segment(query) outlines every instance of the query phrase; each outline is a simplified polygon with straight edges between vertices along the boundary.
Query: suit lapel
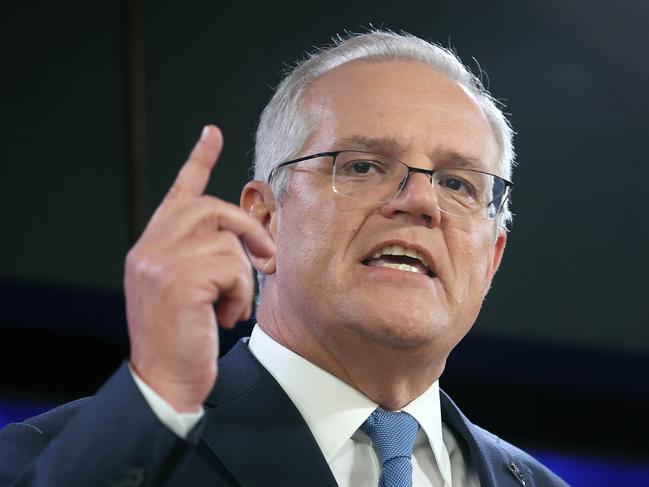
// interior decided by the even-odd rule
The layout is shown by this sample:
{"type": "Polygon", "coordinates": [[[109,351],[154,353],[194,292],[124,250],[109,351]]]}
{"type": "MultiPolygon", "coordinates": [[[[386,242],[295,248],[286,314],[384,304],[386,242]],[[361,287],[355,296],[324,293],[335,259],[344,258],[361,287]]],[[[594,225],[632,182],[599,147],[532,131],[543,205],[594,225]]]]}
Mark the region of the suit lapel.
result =
{"type": "Polygon", "coordinates": [[[472,424],[446,394],[440,390],[440,395],[442,414],[442,419],[459,436],[458,440],[466,453],[465,458],[469,459],[478,472],[481,487],[533,487],[532,474],[527,467],[512,457],[506,449],[498,447],[502,440],[496,436],[472,424]]]}
{"type": "Polygon", "coordinates": [[[265,485],[333,487],[337,484],[315,440],[299,412],[279,385],[251,354],[245,342],[241,341],[219,362],[219,377],[217,386],[206,402],[206,425],[202,436],[204,441],[241,485],[250,486],[265,485]]]}
{"type": "MultiPolygon", "coordinates": [[[[206,402],[206,423],[202,435],[202,441],[218,458],[239,484],[249,487],[271,485],[281,485],[285,487],[336,487],[336,482],[315,440],[299,412],[275,380],[248,350],[247,343],[240,341],[219,363],[219,377],[217,385],[206,402]]],[[[444,392],[440,391],[442,419],[455,432],[462,447],[478,472],[481,487],[500,487],[533,486],[531,472],[512,457],[505,448],[499,448],[500,439],[471,423],[444,392]]]]}

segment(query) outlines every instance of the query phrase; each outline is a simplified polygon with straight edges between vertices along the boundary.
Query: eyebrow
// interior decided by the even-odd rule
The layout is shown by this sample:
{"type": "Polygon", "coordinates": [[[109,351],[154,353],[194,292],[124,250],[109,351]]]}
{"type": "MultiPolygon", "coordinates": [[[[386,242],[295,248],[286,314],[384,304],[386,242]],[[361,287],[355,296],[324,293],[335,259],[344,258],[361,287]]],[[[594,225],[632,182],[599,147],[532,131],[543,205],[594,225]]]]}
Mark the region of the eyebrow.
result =
{"type": "MultiPolygon", "coordinates": [[[[397,139],[390,137],[372,137],[360,135],[347,136],[336,140],[335,147],[343,150],[348,148],[392,156],[396,155],[400,151],[404,151],[404,146],[397,139]]],[[[449,167],[457,167],[483,171],[486,170],[486,166],[482,160],[476,157],[466,154],[462,154],[453,150],[440,149],[429,155],[431,160],[437,161],[437,165],[441,165],[449,167]]]]}
{"type": "Polygon", "coordinates": [[[455,151],[447,151],[444,150],[437,152],[437,156],[433,159],[441,161],[441,164],[451,167],[457,167],[483,171],[487,169],[482,160],[473,156],[459,153],[455,151]]]}
{"type": "Polygon", "coordinates": [[[349,145],[358,150],[366,150],[372,152],[384,152],[388,154],[394,153],[403,147],[396,139],[389,137],[371,137],[360,135],[353,135],[353,136],[337,139],[335,143],[336,147],[344,148],[349,145]]]}

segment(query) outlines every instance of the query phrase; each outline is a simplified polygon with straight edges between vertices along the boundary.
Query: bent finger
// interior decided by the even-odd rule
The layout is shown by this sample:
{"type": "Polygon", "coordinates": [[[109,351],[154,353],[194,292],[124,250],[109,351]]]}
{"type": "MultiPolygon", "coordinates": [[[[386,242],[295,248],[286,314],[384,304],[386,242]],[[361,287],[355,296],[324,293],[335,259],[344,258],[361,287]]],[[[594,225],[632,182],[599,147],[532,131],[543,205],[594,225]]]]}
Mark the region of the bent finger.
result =
{"type": "Polygon", "coordinates": [[[225,328],[232,328],[239,320],[248,318],[254,291],[254,281],[249,267],[239,262],[234,262],[226,257],[219,259],[214,259],[211,264],[215,266],[211,278],[213,283],[219,290],[219,297],[215,304],[215,308],[217,319],[220,325],[225,328]],[[216,272],[217,265],[220,269],[216,272]]]}
{"type": "MultiPolygon", "coordinates": [[[[226,231],[216,232],[210,231],[208,232],[199,234],[181,242],[178,246],[174,247],[174,254],[179,258],[191,258],[203,255],[208,255],[212,256],[221,255],[226,255],[232,259],[237,259],[249,265],[251,264],[239,238],[231,232],[226,231]]],[[[251,273],[253,268],[250,268],[251,273]]]]}
{"type": "Polygon", "coordinates": [[[211,196],[204,196],[172,212],[155,230],[151,230],[146,237],[150,239],[158,239],[167,246],[175,245],[180,239],[186,239],[209,232],[230,232],[242,239],[253,254],[262,257],[271,257],[275,251],[273,239],[261,223],[249,215],[238,206],[211,196]]]}

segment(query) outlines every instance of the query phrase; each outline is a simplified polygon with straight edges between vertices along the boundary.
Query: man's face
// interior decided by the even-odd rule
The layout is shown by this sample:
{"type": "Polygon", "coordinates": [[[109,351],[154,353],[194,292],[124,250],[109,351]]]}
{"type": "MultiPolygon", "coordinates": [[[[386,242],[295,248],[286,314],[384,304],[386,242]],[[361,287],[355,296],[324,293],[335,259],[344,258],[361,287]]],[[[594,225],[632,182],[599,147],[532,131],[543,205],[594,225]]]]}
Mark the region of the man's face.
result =
{"type": "MultiPolygon", "coordinates": [[[[331,158],[299,163],[294,166],[288,192],[275,215],[277,255],[277,271],[272,278],[286,315],[306,327],[319,342],[325,344],[353,336],[390,346],[403,348],[425,346],[450,351],[473,325],[502,253],[506,237],[494,221],[455,217],[438,211],[434,190],[425,175],[413,173],[401,194],[389,203],[356,201],[339,195],[331,190],[331,158]],[[419,251],[426,256],[430,267],[427,273],[400,270],[385,266],[386,260],[371,257],[389,244],[419,251]]],[[[304,106],[316,130],[298,157],[324,151],[352,149],[370,151],[394,157],[411,166],[428,169],[452,166],[461,160],[474,162],[481,170],[496,172],[497,145],[487,120],[474,101],[461,87],[422,63],[407,61],[354,61],[325,74],[308,88],[304,106]]]]}

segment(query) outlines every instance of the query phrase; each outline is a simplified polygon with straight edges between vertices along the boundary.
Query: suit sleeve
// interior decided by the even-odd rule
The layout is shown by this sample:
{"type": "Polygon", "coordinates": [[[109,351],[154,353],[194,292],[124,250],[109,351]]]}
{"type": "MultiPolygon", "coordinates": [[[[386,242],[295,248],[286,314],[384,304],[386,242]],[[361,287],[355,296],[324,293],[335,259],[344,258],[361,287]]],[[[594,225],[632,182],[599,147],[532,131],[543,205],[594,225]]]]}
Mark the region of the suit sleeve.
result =
{"type": "Polygon", "coordinates": [[[125,362],[94,397],[74,402],[23,422],[9,425],[0,432],[0,486],[119,486],[144,486],[160,484],[192,447],[200,434],[203,421],[183,440],[161,423],[149,406],[135,384],[125,362]]]}
{"type": "Polygon", "coordinates": [[[141,379],[133,369],[129,365],[129,370],[134,381],[144,398],[158,419],[181,438],[185,439],[203,417],[205,412],[202,406],[198,412],[190,413],[179,413],[163,398],[159,395],[141,379]]]}

